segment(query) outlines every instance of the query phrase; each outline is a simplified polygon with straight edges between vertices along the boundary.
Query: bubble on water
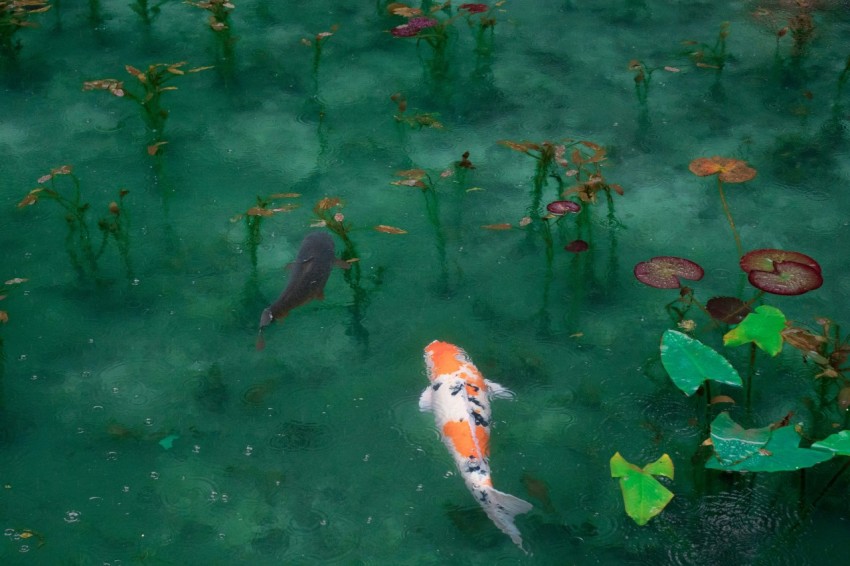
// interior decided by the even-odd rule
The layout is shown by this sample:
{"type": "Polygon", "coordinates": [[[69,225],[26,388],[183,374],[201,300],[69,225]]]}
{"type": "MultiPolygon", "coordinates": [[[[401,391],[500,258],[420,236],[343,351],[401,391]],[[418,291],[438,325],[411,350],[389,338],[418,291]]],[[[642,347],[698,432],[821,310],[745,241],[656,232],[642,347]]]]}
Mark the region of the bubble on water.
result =
{"type": "Polygon", "coordinates": [[[152,426],[153,424],[153,419],[149,417],[148,417],[144,419],[144,424],[147,426],[152,426]]]}
{"type": "Polygon", "coordinates": [[[25,553],[29,551],[30,549],[29,545],[28,545],[25,544],[20,546],[19,550],[21,553],[25,553]]]}
{"type": "Polygon", "coordinates": [[[194,445],[192,450],[193,452],[193,453],[197,454],[199,453],[201,448],[198,444],[194,445]]]}
{"type": "Polygon", "coordinates": [[[64,518],[65,522],[70,523],[74,523],[79,522],[80,518],[80,512],[71,510],[66,512],[64,518]]]}
{"type": "Polygon", "coordinates": [[[251,445],[247,445],[243,453],[247,456],[251,456],[253,451],[253,447],[251,445]]]}
{"type": "Polygon", "coordinates": [[[136,278],[132,280],[131,285],[136,286],[138,286],[140,282],[140,280],[136,278]]]}
{"type": "Polygon", "coordinates": [[[27,360],[27,356],[26,354],[22,354],[18,357],[18,361],[25,361],[27,360]]]}
{"type": "Polygon", "coordinates": [[[150,478],[155,480],[159,479],[159,473],[155,471],[151,471],[150,474],[150,478]]]}
{"type": "Polygon", "coordinates": [[[107,452],[106,457],[107,461],[116,461],[119,454],[115,451],[111,451],[107,452]]]}
{"type": "Polygon", "coordinates": [[[130,489],[130,487],[126,485],[122,487],[122,492],[125,493],[129,493],[130,489]]]}

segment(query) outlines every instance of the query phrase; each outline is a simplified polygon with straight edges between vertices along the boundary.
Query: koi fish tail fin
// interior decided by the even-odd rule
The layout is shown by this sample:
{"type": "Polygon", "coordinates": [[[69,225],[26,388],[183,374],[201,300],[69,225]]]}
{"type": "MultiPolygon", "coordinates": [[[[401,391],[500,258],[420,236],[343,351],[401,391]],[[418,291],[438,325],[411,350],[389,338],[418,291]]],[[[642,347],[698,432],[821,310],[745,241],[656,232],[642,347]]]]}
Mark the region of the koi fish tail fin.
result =
{"type": "Polygon", "coordinates": [[[491,488],[488,492],[487,502],[483,505],[487,514],[499,529],[510,537],[512,541],[524,551],[521,535],[514,522],[515,516],[529,512],[534,507],[530,503],[514,496],[491,488]]]}

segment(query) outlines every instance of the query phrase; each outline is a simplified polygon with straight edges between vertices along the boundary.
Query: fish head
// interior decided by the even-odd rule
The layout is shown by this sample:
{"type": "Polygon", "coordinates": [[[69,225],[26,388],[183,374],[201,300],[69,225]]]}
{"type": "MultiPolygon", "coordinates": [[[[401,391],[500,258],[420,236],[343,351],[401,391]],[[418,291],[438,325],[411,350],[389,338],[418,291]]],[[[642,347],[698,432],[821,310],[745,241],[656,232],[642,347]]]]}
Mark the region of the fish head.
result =
{"type": "Polygon", "coordinates": [[[259,323],[259,329],[266,327],[274,321],[274,317],[269,306],[262,311],[259,323]]]}
{"type": "Polygon", "coordinates": [[[454,373],[461,369],[462,365],[470,363],[469,359],[463,349],[449,343],[435,340],[425,347],[424,354],[425,362],[428,373],[429,380],[433,381],[441,375],[449,373],[454,373]]]}

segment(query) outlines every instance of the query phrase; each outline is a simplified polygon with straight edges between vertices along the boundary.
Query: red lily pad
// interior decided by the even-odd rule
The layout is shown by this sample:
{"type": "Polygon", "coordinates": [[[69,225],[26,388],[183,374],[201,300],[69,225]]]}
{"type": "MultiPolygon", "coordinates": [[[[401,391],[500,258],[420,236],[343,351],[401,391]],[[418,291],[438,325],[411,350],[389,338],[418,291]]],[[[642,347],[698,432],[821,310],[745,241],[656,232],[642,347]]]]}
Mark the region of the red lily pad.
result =
{"type": "Polygon", "coordinates": [[[648,286],[665,289],[681,288],[680,278],[697,281],[704,277],[704,270],[696,263],[686,259],[672,256],[658,256],[647,261],[636,264],[634,270],[634,274],[637,279],[648,286]]]}
{"type": "Polygon", "coordinates": [[[567,251],[573,253],[580,253],[589,250],[589,245],[586,241],[582,240],[574,240],[567,244],[564,248],[567,251]]]}
{"type": "Polygon", "coordinates": [[[713,297],[706,304],[706,309],[713,319],[729,324],[739,324],[752,310],[748,304],[735,297],[713,297]]]}
{"type": "Polygon", "coordinates": [[[728,183],[740,183],[748,181],[754,178],[757,174],[756,170],[748,166],[746,162],[738,159],[714,156],[710,158],[698,158],[693,160],[689,165],[689,170],[696,175],[701,176],[706,176],[718,174],[721,181],[728,183]]]}
{"type": "Polygon", "coordinates": [[[740,260],[740,265],[743,270],[748,273],[754,271],[773,272],[777,262],[793,262],[805,265],[820,273],[821,269],[818,263],[812,258],[799,252],[781,250],[777,249],[759,249],[748,252],[740,260]]]}
{"type": "Polygon", "coordinates": [[[806,264],[792,261],[773,262],[773,271],[767,271],[753,270],[748,273],[748,282],[758,289],[769,293],[781,295],[799,295],[818,288],[822,285],[823,279],[820,270],[806,264]]]}
{"type": "Polygon", "coordinates": [[[554,215],[561,216],[568,213],[578,213],[581,209],[581,205],[573,201],[567,200],[551,201],[546,207],[548,212],[554,215]]]}

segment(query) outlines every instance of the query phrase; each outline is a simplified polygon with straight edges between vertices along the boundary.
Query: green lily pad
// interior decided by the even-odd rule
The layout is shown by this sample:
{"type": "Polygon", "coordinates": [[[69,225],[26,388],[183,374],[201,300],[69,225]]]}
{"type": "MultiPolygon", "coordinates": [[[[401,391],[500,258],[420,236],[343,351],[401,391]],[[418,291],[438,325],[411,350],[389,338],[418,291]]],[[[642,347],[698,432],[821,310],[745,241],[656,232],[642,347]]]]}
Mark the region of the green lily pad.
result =
{"type": "Polygon", "coordinates": [[[744,429],[730,418],[727,413],[721,413],[711,425],[711,436],[715,451],[706,463],[706,468],[728,471],[751,472],[769,472],[792,471],[813,466],[833,458],[833,452],[799,447],[800,437],[792,426],[786,426],[771,430],[770,426],[757,429],[744,429]]]}
{"type": "Polygon", "coordinates": [[[638,525],[643,526],[652,518],[660,513],[675,495],[671,492],[652,475],[660,475],[673,479],[674,471],[673,463],[669,456],[665,454],[655,462],[649,464],[642,469],[635,465],[628,462],[618,452],[610,459],[611,476],[618,478],[623,496],[626,512],[638,525]]]}
{"type": "Polygon", "coordinates": [[[834,434],[833,434],[822,440],[811,445],[811,449],[827,450],[838,456],[850,456],[850,430],[843,430],[834,434]]]}
{"type": "Polygon", "coordinates": [[[786,319],[784,315],[778,308],[763,305],[756,308],[755,312],[748,314],[739,325],[725,334],[723,338],[725,346],[739,346],[752,342],[771,356],[775,356],[781,351],[783,343],[782,331],[785,327],[786,319]]]}
{"type": "Polygon", "coordinates": [[[673,330],[666,330],[662,337],[660,350],[662,363],[675,385],[687,395],[692,395],[706,379],[737,386],[742,386],[742,381],[738,373],[728,360],[711,348],[683,333],[673,330]]]}

